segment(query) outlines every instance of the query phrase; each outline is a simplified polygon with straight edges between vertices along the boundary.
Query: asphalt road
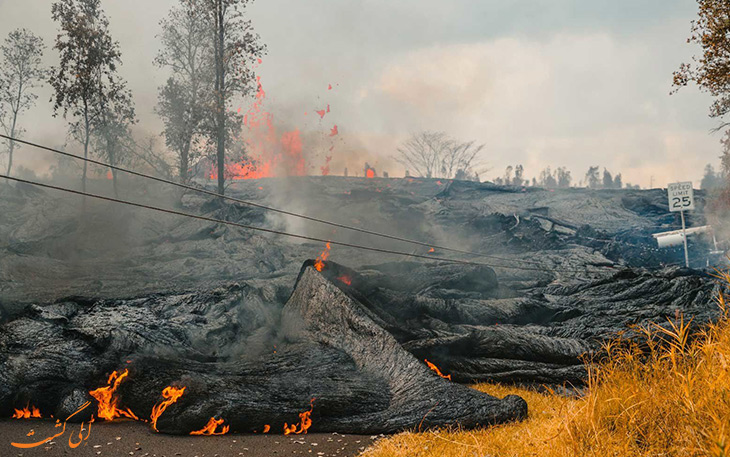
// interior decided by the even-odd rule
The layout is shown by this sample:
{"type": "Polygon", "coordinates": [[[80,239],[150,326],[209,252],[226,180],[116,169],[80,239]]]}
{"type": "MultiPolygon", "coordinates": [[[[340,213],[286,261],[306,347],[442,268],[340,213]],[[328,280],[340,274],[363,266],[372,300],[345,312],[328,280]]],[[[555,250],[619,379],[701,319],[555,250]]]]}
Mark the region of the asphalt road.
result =
{"type": "Polygon", "coordinates": [[[86,440],[79,440],[80,424],[68,424],[64,434],[36,447],[24,449],[15,447],[10,443],[29,443],[38,442],[61,431],[53,422],[37,420],[0,420],[0,457],[25,457],[42,456],[46,457],[67,456],[92,457],[100,456],[173,457],[232,457],[243,456],[247,457],[292,456],[355,456],[376,440],[377,436],[343,435],[339,434],[277,435],[240,435],[230,434],[222,436],[175,436],[158,434],[152,431],[148,425],[134,422],[93,423],[90,430],[83,429],[82,438],[88,436],[86,440]],[[69,438],[72,444],[80,443],[77,447],[71,448],[69,438]]]}

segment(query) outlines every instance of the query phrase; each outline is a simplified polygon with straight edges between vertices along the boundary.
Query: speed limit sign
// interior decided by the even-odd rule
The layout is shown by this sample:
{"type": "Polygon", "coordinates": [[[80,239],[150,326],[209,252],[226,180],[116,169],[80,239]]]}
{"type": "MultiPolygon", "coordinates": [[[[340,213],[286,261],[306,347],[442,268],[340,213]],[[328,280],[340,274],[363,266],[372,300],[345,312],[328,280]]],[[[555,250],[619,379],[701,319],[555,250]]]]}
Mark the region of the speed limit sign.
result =
{"type": "Polygon", "coordinates": [[[676,212],[690,210],[695,210],[693,191],[692,182],[679,182],[677,183],[668,184],[668,192],[669,208],[671,212],[676,212]]]}

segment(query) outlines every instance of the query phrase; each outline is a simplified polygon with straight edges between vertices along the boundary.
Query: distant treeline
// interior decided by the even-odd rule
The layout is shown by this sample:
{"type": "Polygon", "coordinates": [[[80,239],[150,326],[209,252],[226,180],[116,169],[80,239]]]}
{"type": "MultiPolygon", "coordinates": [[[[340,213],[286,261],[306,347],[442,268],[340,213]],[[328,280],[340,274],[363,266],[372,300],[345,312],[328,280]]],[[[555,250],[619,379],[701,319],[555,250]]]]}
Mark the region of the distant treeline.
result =
{"type": "Polygon", "coordinates": [[[541,171],[537,177],[527,178],[524,173],[524,168],[522,165],[510,166],[505,169],[504,175],[493,179],[494,183],[500,185],[527,186],[550,188],[585,187],[595,189],[604,189],[639,188],[641,186],[623,182],[621,173],[614,175],[604,167],[601,175],[599,166],[591,166],[580,181],[574,184],[571,172],[565,167],[559,167],[553,170],[551,167],[547,167],[541,171]]]}

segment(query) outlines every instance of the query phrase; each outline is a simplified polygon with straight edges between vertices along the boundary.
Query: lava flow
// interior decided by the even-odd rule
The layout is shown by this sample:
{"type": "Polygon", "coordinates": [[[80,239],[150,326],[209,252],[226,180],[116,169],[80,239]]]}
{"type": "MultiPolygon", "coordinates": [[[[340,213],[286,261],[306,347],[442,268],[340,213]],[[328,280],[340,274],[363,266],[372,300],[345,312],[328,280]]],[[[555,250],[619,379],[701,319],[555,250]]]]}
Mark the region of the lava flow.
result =
{"type": "Polygon", "coordinates": [[[42,418],[39,409],[33,406],[29,406],[27,403],[26,407],[21,410],[17,409],[14,409],[14,413],[12,418],[17,419],[42,418]]]}
{"type": "Polygon", "coordinates": [[[153,407],[151,414],[151,420],[152,426],[155,431],[159,431],[156,426],[157,420],[166,409],[170,405],[176,402],[183,394],[185,390],[185,387],[179,388],[168,386],[162,392],[162,396],[166,399],[153,407]]]}
{"type": "Polygon", "coordinates": [[[89,392],[90,395],[98,401],[98,417],[111,421],[119,417],[124,416],[135,420],[139,420],[137,416],[128,409],[120,409],[118,406],[119,399],[116,395],[116,391],[121,383],[129,374],[127,368],[119,375],[116,370],[109,376],[107,386],[89,392]]]}
{"type": "Polygon", "coordinates": [[[313,410],[313,406],[315,398],[310,399],[310,410],[303,412],[299,414],[300,420],[300,425],[293,424],[289,427],[287,423],[284,424],[284,435],[295,434],[307,434],[307,430],[312,426],[311,414],[313,410]]]}
{"type": "Polygon", "coordinates": [[[224,423],[224,419],[216,419],[212,416],[204,428],[200,430],[190,432],[190,435],[202,435],[206,436],[217,435],[223,435],[229,432],[230,426],[227,425],[223,426],[221,425],[224,423]],[[220,431],[217,432],[216,430],[218,426],[222,426],[220,431]]]}
{"type": "Polygon", "coordinates": [[[350,285],[352,284],[352,281],[350,277],[346,275],[345,275],[335,278],[340,281],[349,286],[350,285]]]}
{"type": "Polygon", "coordinates": [[[314,265],[317,271],[321,272],[324,268],[325,262],[328,258],[330,253],[330,245],[329,241],[326,245],[326,249],[316,258],[314,265]]]}
{"type": "Polygon", "coordinates": [[[451,375],[444,375],[437,366],[425,359],[424,360],[426,364],[427,364],[429,368],[441,377],[445,379],[447,379],[451,381],[451,375]]]}

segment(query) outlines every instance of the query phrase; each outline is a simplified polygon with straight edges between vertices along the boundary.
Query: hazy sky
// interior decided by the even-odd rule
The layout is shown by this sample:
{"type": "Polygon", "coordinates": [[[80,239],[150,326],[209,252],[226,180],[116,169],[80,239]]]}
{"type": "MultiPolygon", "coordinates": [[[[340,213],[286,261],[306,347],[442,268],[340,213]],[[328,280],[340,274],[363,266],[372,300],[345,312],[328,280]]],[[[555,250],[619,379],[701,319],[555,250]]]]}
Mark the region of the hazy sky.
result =
{"type": "MultiPolygon", "coordinates": [[[[311,141],[304,143],[317,174],[323,158],[316,140],[337,123],[340,135],[331,172],[339,175],[345,165],[356,171],[365,159],[396,176],[404,171],[389,158],[407,134],[422,130],[442,130],[464,140],[475,140],[486,145],[482,160],[492,170],[481,178],[498,176],[508,164],[524,164],[528,176],[537,175],[544,166],[569,166],[577,183],[591,164],[622,172],[625,182],[661,185],[674,180],[700,180],[705,163],[718,164],[720,136],[708,132],[718,122],[707,118],[710,97],[690,87],[670,97],[672,72],[698,50],[685,42],[696,11],[694,0],[623,0],[601,1],[573,0],[360,0],[258,0],[247,10],[269,51],[259,70],[270,108],[281,128],[300,128],[311,141]],[[321,121],[312,111],[331,105],[331,113],[321,121]]],[[[124,63],[122,71],[133,91],[140,120],[137,133],[158,134],[162,127],[153,112],[157,90],[168,75],[151,64],[157,49],[158,22],[176,0],[102,0],[114,38],[120,42],[124,63]]],[[[51,46],[57,30],[50,17],[51,0],[0,0],[0,35],[24,26],[45,38],[49,65],[57,58],[51,46]]],[[[29,138],[61,145],[66,134],[63,121],[51,117],[48,88],[42,90],[37,107],[22,119],[29,138]]],[[[25,165],[42,167],[40,158],[23,147],[19,161],[25,165]]]]}

